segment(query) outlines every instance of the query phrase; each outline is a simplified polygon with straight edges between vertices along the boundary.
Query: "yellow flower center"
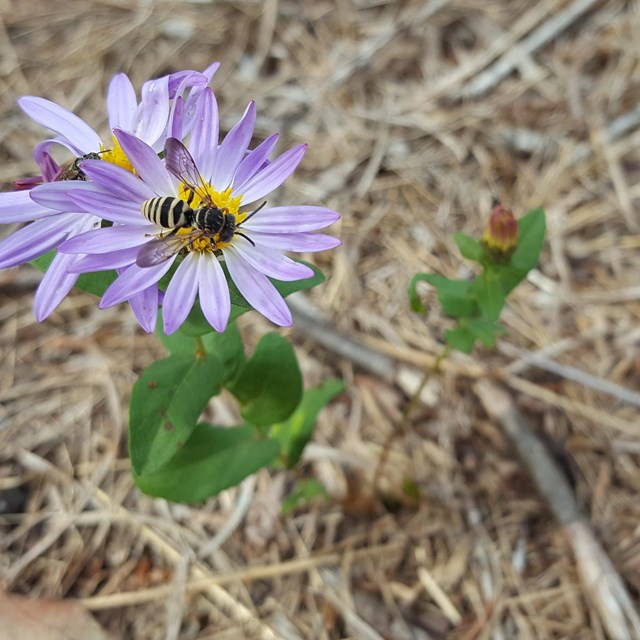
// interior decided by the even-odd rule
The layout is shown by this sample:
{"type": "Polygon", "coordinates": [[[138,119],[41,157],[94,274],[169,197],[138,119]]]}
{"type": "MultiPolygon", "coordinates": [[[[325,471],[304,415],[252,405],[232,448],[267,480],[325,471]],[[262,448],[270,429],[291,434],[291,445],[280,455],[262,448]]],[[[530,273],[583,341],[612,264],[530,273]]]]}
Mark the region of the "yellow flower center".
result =
{"type": "MultiPolygon", "coordinates": [[[[223,215],[230,214],[234,216],[236,225],[246,218],[247,212],[239,212],[242,196],[232,196],[232,188],[230,187],[221,192],[217,191],[208,183],[202,179],[195,191],[190,184],[181,183],[179,187],[178,196],[189,204],[191,208],[195,210],[205,206],[212,206],[221,210],[223,215]]],[[[216,233],[212,238],[202,234],[194,238],[188,247],[189,251],[210,252],[228,247],[232,243],[220,241],[220,234],[216,233]]],[[[194,229],[190,227],[177,230],[178,235],[192,233],[194,229]]]]}
{"type": "Polygon", "coordinates": [[[109,162],[130,172],[135,174],[135,171],[131,163],[122,148],[119,142],[115,136],[112,136],[112,143],[111,148],[107,149],[101,143],[100,152],[100,156],[102,160],[109,162]]]}

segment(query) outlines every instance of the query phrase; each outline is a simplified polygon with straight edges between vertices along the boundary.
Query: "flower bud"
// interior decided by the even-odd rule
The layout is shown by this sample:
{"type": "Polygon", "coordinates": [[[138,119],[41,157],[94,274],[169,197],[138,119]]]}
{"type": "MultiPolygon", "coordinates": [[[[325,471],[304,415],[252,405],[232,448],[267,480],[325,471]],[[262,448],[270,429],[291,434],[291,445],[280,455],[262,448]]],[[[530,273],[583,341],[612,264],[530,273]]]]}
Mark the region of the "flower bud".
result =
{"type": "Polygon", "coordinates": [[[483,234],[483,242],[491,254],[497,257],[509,257],[517,245],[518,237],[518,224],[512,212],[500,204],[495,207],[490,217],[483,234]]]}

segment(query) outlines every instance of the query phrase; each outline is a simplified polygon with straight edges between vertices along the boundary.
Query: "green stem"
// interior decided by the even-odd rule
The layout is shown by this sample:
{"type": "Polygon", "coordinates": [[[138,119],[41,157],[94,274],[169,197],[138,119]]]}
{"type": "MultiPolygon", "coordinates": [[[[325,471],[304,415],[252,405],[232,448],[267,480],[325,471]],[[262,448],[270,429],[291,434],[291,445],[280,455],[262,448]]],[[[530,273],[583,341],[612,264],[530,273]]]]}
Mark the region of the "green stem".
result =
{"type": "Polygon", "coordinates": [[[396,438],[405,433],[411,416],[419,401],[422,392],[427,382],[432,374],[439,373],[441,363],[449,355],[450,349],[448,344],[437,357],[434,362],[425,369],[421,380],[416,390],[406,404],[399,420],[393,424],[393,428],[386,441],[374,473],[373,482],[374,489],[377,485],[381,474],[388,460],[390,449],[393,442],[396,438]]]}

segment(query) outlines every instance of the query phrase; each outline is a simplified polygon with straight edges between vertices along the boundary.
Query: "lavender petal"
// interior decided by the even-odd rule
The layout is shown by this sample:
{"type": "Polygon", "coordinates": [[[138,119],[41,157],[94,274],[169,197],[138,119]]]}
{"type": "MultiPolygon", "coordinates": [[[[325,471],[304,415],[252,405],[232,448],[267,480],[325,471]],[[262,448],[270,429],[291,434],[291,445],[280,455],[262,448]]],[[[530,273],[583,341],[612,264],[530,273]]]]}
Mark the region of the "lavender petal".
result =
{"type": "Polygon", "coordinates": [[[201,175],[206,177],[211,176],[215,165],[219,132],[219,120],[218,107],[213,92],[207,88],[202,93],[199,100],[196,115],[191,134],[191,141],[189,150],[201,175]]]}
{"type": "Polygon", "coordinates": [[[41,205],[32,200],[31,195],[36,189],[19,191],[0,193],[0,223],[4,224],[26,222],[47,216],[56,215],[59,211],[41,205]]]}
{"type": "Polygon", "coordinates": [[[250,265],[255,269],[268,276],[283,281],[294,281],[313,277],[314,273],[312,269],[305,265],[294,261],[277,251],[264,246],[254,246],[245,241],[235,243],[226,249],[225,257],[229,252],[236,253],[250,265]]]}
{"type": "Polygon", "coordinates": [[[50,315],[74,286],[79,276],[68,272],[68,267],[75,261],[76,256],[61,254],[57,254],[54,258],[46,272],[36,292],[34,300],[34,311],[37,322],[41,322],[50,315]]]}
{"type": "Polygon", "coordinates": [[[341,241],[337,238],[325,234],[313,233],[264,233],[252,231],[251,238],[259,248],[263,246],[282,251],[307,252],[317,252],[335,248],[341,245],[341,241]]]}
{"type": "Polygon", "coordinates": [[[137,102],[135,90],[130,80],[126,74],[122,73],[118,73],[112,79],[109,85],[107,93],[107,109],[109,118],[110,130],[118,127],[129,131],[132,129],[133,121],[137,106],[137,102]]]}
{"type": "MultiPolygon", "coordinates": [[[[276,133],[270,136],[254,149],[247,154],[245,158],[241,161],[235,174],[233,180],[234,185],[242,185],[253,176],[261,168],[276,145],[280,135],[276,133]]],[[[243,193],[239,189],[238,193],[243,193]]]]}
{"type": "Polygon", "coordinates": [[[170,195],[175,194],[175,189],[173,183],[168,174],[162,161],[152,147],[145,142],[135,136],[120,129],[115,129],[114,134],[120,143],[125,153],[140,177],[158,195],[170,195]]]}
{"type": "Polygon", "coordinates": [[[223,271],[216,257],[205,253],[199,257],[198,279],[199,283],[199,299],[201,308],[207,320],[216,331],[223,332],[227,325],[231,308],[229,288],[223,271]]]}
{"type": "Polygon", "coordinates": [[[163,310],[164,330],[167,335],[173,333],[182,325],[192,308],[198,291],[198,279],[197,275],[199,262],[197,254],[190,253],[184,259],[174,274],[165,292],[163,303],[163,310]]]}
{"type": "Polygon", "coordinates": [[[39,124],[63,136],[74,146],[74,150],[78,156],[97,151],[100,149],[101,140],[97,133],[80,118],[66,109],[46,99],[30,96],[19,98],[18,104],[26,114],[39,124]]]}
{"type": "Polygon", "coordinates": [[[293,172],[300,162],[307,148],[306,143],[295,147],[287,151],[271,162],[265,168],[258,172],[243,185],[238,187],[237,192],[242,194],[243,198],[243,204],[248,204],[257,200],[265,196],[283,183],[293,172]]]}
{"type": "Polygon", "coordinates": [[[239,164],[244,157],[254,132],[256,117],[256,109],[255,102],[251,101],[248,106],[240,121],[231,129],[219,147],[214,170],[210,181],[217,191],[224,191],[231,183],[239,164]]]}
{"type": "Polygon", "coordinates": [[[222,250],[229,272],[234,282],[247,301],[259,312],[278,326],[291,326],[292,322],[291,313],[284,300],[267,277],[253,268],[240,257],[232,252],[222,250]]]}
{"type": "Polygon", "coordinates": [[[282,206],[262,210],[241,226],[248,230],[269,233],[294,233],[317,230],[329,226],[340,219],[340,215],[336,212],[326,208],[314,206],[282,206]]]}
{"type": "Polygon", "coordinates": [[[170,259],[164,263],[151,267],[145,268],[141,268],[134,264],[127,268],[109,287],[105,293],[99,305],[100,308],[105,308],[119,303],[157,283],[170,268],[174,260],[170,259]]]}

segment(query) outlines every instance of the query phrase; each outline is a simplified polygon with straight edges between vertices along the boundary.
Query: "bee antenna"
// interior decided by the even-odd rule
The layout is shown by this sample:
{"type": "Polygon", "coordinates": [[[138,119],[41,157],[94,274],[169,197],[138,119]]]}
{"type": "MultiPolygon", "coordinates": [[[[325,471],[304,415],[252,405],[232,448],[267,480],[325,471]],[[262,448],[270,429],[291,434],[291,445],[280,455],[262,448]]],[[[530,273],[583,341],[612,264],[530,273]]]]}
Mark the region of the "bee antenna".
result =
{"type": "Polygon", "coordinates": [[[264,201],[259,207],[254,210],[245,218],[238,224],[240,225],[244,223],[252,217],[264,207],[267,203],[267,201],[264,201]]]}
{"type": "Polygon", "coordinates": [[[249,241],[251,245],[255,247],[256,246],[253,240],[246,235],[239,231],[235,231],[234,235],[238,235],[244,238],[248,241],[249,241]]]}

